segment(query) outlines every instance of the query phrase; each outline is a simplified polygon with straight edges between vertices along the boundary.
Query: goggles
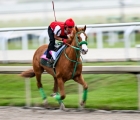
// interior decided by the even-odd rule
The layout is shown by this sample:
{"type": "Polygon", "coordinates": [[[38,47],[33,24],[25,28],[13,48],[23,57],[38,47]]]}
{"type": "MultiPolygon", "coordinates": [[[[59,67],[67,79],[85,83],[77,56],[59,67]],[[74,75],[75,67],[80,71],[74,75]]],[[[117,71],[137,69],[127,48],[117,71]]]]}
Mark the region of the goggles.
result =
{"type": "Polygon", "coordinates": [[[69,28],[73,28],[75,26],[66,26],[69,28]]]}

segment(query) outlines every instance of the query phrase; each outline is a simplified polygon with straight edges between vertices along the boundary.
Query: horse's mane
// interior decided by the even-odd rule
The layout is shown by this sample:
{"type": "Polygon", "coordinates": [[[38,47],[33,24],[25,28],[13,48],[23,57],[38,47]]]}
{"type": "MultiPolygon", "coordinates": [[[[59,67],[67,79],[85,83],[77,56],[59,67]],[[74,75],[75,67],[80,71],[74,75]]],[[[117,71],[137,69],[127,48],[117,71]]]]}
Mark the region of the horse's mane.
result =
{"type": "Polygon", "coordinates": [[[71,44],[77,32],[77,29],[79,31],[77,27],[75,26],[72,30],[71,34],[68,35],[68,38],[70,42],[71,44]]]}
{"type": "Polygon", "coordinates": [[[76,33],[76,31],[75,26],[72,30],[72,31],[68,36],[69,39],[72,40],[73,40],[74,37],[76,33]]]}

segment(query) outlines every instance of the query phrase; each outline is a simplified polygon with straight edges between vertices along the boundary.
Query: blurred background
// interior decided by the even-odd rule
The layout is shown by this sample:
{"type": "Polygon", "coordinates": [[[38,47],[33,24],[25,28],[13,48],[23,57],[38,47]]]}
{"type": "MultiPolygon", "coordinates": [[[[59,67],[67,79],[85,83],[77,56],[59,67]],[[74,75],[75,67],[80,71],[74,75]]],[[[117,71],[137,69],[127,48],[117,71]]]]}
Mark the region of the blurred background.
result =
{"type": "MultiPolygon", "coordinates": [[[[121,60],[126,60],[131,59],[136,60],[137,58],[136,49],[130,49],[131,47],[135,48],[140,42],[139,27],[140,29],[139,21],[140,23],[140,1],[138,0],[78,0],[73,0],[69,1],[65,0],[54,0],[54,5],[56,17],[57,21],[64,21],[68,18],[73,18],[77,25],[88,25],[86,32],[88,35],[89,48],[99,48],[94,50],[96,55],[92,58],[84,55],[85,61],[96,61],[104,59],[105,60],[115,59],[119,58],[121,60]],[[102,59],[103,53],[106,51],[103,48],[125,48],[120,51],[116,50],[114,52],[102,59]],[[114,55],[115,52],[121,55],[114,55]]],[[[7,59],[9,61],[14,61],[12,54],[6,53],[5,50],[13,50],[17,49],[22,50],[26,50],[37,49],[40,45],[45,44],[49,42],[48,40],[47,27],[51,22],[55,20],[54,15],[52,1],[50,0],[10,0],[6,1],[4,0],[0,0],[0,29],[1,27],[0,36],[0,49],[4,51],[0,51],[0,55],[1,53],[0,60],[5,63],[7,59]],[[29,27],[39,27],[37,28],[32,28],[35,30],[28,30],[29,27]]],[[[28,61],[31,61],[29,57],[27,56],[28,61]]],[[[28,56],[32,56],[33,52],[28,56]]],[[[25,58],[20,57],[24,60],[25,58]]]]}
{"type": "MultiPolygon", "coordinates": [[[[125,22],[129,22],[140,21],[140,12],[139,14],[140,6],[140,1],[138,0],[73,0],[69,1],[65,0],[54,0],[55,5],[56,17],[58,21],[61,20],[63,21],[68,18],[71,17],[75,20],[77,24],[89,24],[104,23],[125,22]]],[[[51,0],[10,0],[6,1],[4,0],[0,0],[0,27],[7,27],[36,26],[45,26],[49,25],[50,22],[54,20],[53,9],[51,0]]]]}
{"type": "MultiPolygon", "coordinates": [[[[69,0],[54,0],[54,5],[56,17],[57,21],[64,21],[68,18],[73,18],[75,21],[77,26],[82,26],[87,25],[86,32],[88,36],[88,44],[89,50],[87,55],[83,56],[83,65],[96,66],[133,66],[131,65],[137,66],[139,65],[140,55],[140,12],[140,0],[69,0]]],[[[50,23],[55,20],[53,11],[52,0],[0,0],[0,66],[27,66],[31,66],[32,58],[35,51],[38,47],[49,42],[47,32],[47,28],[50,23]]],[[[136,75],[128,74],[84,74],[84,78],[89,85],[89,95],[87,103],[87,107],[91,108],[108,109],[106,110],[115,109],[138,109],[138,101],[139,103],[139,110],[140,108],[140,95],[138,100],[138,87],[136,75]]],[[[42,102],[39,92],[36,85],[35,78],[31,78],[31,83],[28,84],[24,83],[24,79],[14,74],[4,75],[6,74],[0,74],[0,106],[9,105],[23,106],[26,105],[25,100],[25,93],[27,96],[28,92],[32,91],[31,98],[31,105],[39,106],[42,102]],[[31,88],[28,88],[29,90],[25,92],[26,87],[30,86],[31,84],[31,88]]],[[[78,96],[78,88],[76,82],[71,81],[66,84],[66,91],[67,97],[65,101],[67,107],[78,107],[79,98],[78,96]]],[[[46,90],[49,96],[52,92],[52,88],[53,84],[52,77],[48,75],[43,75],[42,81],[46,90]]],[[[48,96],[49,102],[53,105],[58,105],[54,99],[48,96]]],[[[0,68],[2,72],[2,68],[0,67],[0,68]]]]}

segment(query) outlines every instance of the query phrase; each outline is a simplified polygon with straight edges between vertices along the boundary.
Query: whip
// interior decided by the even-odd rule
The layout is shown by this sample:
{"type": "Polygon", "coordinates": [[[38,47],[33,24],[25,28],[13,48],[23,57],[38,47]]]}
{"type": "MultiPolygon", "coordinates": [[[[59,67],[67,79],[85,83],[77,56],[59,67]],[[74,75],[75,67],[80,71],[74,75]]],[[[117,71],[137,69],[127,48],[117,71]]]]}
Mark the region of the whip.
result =
{"type": "Polygon", "coordinates": [[[56,19],[54,6],[54,2],[52,1],[53,10],[55,19],[56,22],[57,20],[56,19]]]}

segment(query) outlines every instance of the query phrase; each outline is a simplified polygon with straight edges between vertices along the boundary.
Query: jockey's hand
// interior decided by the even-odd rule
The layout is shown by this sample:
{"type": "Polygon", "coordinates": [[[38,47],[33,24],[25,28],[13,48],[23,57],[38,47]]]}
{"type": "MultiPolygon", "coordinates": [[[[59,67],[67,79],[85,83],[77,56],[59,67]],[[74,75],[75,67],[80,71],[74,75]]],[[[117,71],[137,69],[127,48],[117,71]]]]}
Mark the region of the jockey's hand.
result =
{"type": "Polygon", "coordinates": [[[62,40],[65,45],[67,43],[67,39],[62,39],[62,40]]]}

